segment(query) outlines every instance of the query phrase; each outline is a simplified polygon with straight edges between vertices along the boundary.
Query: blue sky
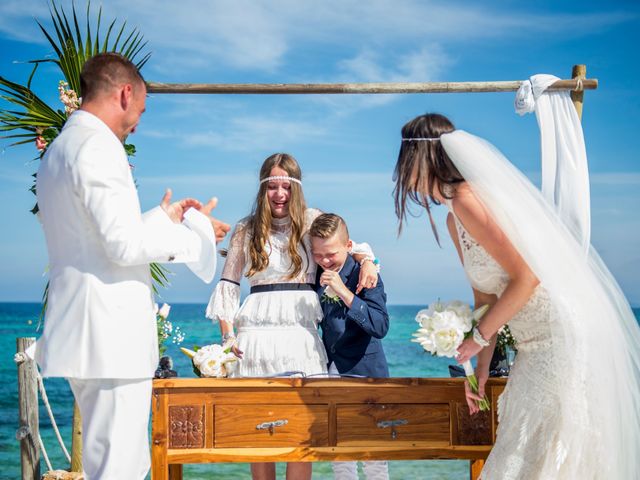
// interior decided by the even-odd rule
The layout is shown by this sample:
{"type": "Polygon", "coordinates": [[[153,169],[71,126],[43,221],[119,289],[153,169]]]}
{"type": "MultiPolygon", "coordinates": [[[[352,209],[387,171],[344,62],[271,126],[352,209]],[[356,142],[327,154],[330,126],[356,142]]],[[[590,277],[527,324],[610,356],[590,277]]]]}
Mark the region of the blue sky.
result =
{"type": "MultiPolygon", "coordinates": [[[[589,77],[600,79],[600,89],[586,92],[583,121],[591,173],[593,242],[634,305],[640,305],[640,253],[637,248],[640,231],[640,160],[636,141],[640,131],[640,103],[637,92],[640,8],[636,2],[481,1],[467,2],[401,0],[355,1],[198,1],[104,0],[103,19],[125,19],[144,33],[153,56],[142,72],[148,80],[167,82],[269,83],[399,81],[521,80],[540,72],[568,78],[573,64],[586,63],[589,77]]],[[[423,112],[436,111],[448,115],[459,127],[489,139],[536,182],[539,178],[539,135],[534,115],[522,118],[513,113],[513,93],[484,94],[255,96],[151,95],[139,130],[130,140],[139,150],[133,161],[143,210],[157,205],[166,187],[172,187],[176,196],[219,197],[218,217],[232,223],[248,213],[254,198],[259,164],[272,153],[286,150],[301,162],[307,204],[345,216],[354,239],[371,243],[380,259],[390,304],[427,304],[435,298],[470,300],[471,293],[445,227],[443,207],[435,215],[444,239],[442,249],[435,243],[424,215],[412,220],[399,239],[392,198],[392,173],[399,146],[399,130],[404,123],[423,112]]],[[[46,281],[47,254],[43,234],[29,210],[35,201],[28,189],[37,166],[33,147],[7,148],[8,142],[2,140],[0,154],[0,201],[9,220],[0,237],[0,301],[38,301],[46,281]]],[[[50,25],[46,0],[4,0],[0,5],[0,74],[14,81],[26,82],[31,68],[22,62],[52,54],[33,18],[50,25]]],[[[206,302],[213,286],[203,284],[181,267],[176,267],[171,289],[161,292],[165,302],[206,302]]],[[[32,87],[56,107],[59,72],[52,66],[39,69],[32,87]]]]}

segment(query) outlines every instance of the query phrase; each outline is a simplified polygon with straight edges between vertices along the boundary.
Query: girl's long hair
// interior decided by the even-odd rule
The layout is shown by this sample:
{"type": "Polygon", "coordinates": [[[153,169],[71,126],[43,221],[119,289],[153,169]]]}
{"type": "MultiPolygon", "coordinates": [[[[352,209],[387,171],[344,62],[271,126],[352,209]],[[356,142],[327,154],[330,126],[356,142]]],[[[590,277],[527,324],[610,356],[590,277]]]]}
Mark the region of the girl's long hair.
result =
{"type": "MultiPolygon", "coordinates": [[[[248,225],[250,235],[249,252],[250,268],[246,275],[248,277],[266,269],[269,262],[269,253],[267,249],[272,219],[271,208],[267,196],[268,182],[260,184],[252,212],[249,218],[248,225]]],[[[295,182],[290,182],[289,215],[291,219],[291,232],[289,236],[288,251],[291,262],[291,270],[289,278],[294,279],[303,271],[303,261],[298,251],[298,245],[302,243],[302,238],[305,232],[305,216],[306,204],[301,185],[295,182]]],[[[290,177],[301,180],[301,169],[293,156],[285,153],[275,153],[264,161],[260,171],[260,180],[267,178],[274,167],[278,167],[286,171],[290,177]]]]}
{"type": "Polygon", "coordinates": [[[406,139],[426,138],[438,139],[442,134],[452,132],[455,128],[452,122],[443,115],[431,113],[416,117],[405,125],[402,129],[402,141],[393,177],[396,184],[394,189],[395,211],[399,221],[398,235],[400,235],[409,210],[407,200],[426,208],[436,241],[440,244],[439,237],[431,212],[429,203],[440,204],[433,196],[435,187],[444,198],[451,198],[456,185],[465,180],[447,155],[439,140],[431,141],[406,139]]]}

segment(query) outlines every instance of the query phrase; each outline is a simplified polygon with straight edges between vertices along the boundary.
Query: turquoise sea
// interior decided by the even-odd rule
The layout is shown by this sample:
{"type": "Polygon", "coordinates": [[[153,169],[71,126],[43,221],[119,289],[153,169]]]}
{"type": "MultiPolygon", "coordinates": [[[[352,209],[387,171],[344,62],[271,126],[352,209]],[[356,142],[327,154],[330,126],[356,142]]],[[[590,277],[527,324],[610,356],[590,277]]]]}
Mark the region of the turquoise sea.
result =
{"type": "MultiPolygon", "coordinates": [[[[20,479],[20,465],[19,444],[15,437],[18,421],[17,378],[13,356],[15,352],[15,341],[16,337],[38,336],[36,329],[40,308],[38,303],[0,303],[0,479],[20,479]]],[[[416,325],[414,317],[420,306],[390,306],[390,330],[384,342],[391,375],[395,377],[447,377],[450,360],[435,358],[423,353],[418,345],[409,341],[416,325]]],[[[468,461],[403,461],[389,462],[390,478],[396,480],[456,480],[468,479],[468,461]]],[[[204,318],[204,304],[173,304],[169,319],[187,335],[182,346],[200,345],[219,341],[218,327],[204,318]]],[[[69,451],[73,404],[72,395],[65,381],[61,379],[46,379],[45,384],[53,411],[69,451]]],[[[210,479],[241,480],[250,478],[247,464],[218,464],[214,465],[185,465],[184,478],[192,480],[210,479]]],[[[68,467],[56,440],[45,410],[40,408],[40,427],[43,440],[54,469],[64,469],[68,467]]],[[[168,352],[174,359],[174,367],[183,378],[193,376],[189,360],[173,345],[169,345],[168,352]]],[[[313,479],[333,479],[329,463],[315,463],[313,479]]],[[[284,478],[284,465],[278,465],[279,477],[284,478]]],[[[635,316],[640,320],[640,309],[634,309],[635,316]]],[[[42,472],[46,471],[46,465],[42,459],[42,472]]]]}

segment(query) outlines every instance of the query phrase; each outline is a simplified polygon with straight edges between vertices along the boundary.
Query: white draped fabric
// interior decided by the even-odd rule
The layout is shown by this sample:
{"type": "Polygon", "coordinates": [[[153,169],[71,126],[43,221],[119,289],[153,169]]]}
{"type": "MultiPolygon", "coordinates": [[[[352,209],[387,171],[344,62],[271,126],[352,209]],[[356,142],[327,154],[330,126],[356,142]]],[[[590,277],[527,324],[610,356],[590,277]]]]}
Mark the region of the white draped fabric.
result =
{"type": "Polygon", "coordinates": [[[517,93],[515,104],[516,112],[521,115],[535,111],[541,136],[542,180],[542,193],[551,204],[556,206],[559,215],[587,253],[590,243],[590,196],[587,159],[582,126],[568,91],[546,92],[547,88],[560,78],[550,75],[541,74],[530,77],[529,81],[523,82],[517,93]]]}

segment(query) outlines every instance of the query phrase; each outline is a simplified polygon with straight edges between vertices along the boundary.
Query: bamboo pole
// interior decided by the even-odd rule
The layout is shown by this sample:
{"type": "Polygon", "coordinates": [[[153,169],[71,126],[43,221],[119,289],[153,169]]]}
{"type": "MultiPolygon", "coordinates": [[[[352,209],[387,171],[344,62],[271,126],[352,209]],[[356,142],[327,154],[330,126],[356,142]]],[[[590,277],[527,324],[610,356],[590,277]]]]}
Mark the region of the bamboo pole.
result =
{"type": "Polygon", "coordinates": [[[73,425],[72,428],[72,442],[71,465],[71,472],[83,472],[82,461],[82,421],[80,412],[77,403],[74,401],[73,425]]]}
{"type": "MultiPolygon", "coordinates": [[[[570,94],[580,120],[582,117],[583,107],[584,91],[582,90],[573,90],[570,94]]],[[[572,69],[572,78],[578,80],[576,79],[581,79],[583,83],[586,81],[586,65],[574,65],[572,69]]]]}
{"type": "MultiPolygon", "coordinates": [[[[382,94],[405,93],[468,93],[491,92],[515,92],[520,86],[522,81],[492,81],[488,82],[452,82],[400,83],[346,83],[324,84],[194,84],[190,83],[180,84],[173,84],[153,82],[147,82],[148,93],[161,94],[171,93],[194,94],[382,94]]],[[[568,80],[558,80],[548,90],[573,90],[578,86],[578,82],[575,78],[568,80]]],[[[583,79],[582,84],[583,89],[596,89],[598,85],[598,79],[583,79]]]]}
{"type": "Polygon", "coordinates": [[[38,403],[37,368],[34,361],[27,358],[24,352],[29,346],[35,342],[35,337],[16,338],[17,354],[18,391],[19,413],[19,427],[16,436],[20,441],[22,480],[40,480],[40,453],[38,440],[39,432],[38,403]]]}

